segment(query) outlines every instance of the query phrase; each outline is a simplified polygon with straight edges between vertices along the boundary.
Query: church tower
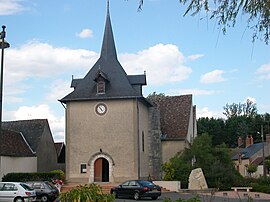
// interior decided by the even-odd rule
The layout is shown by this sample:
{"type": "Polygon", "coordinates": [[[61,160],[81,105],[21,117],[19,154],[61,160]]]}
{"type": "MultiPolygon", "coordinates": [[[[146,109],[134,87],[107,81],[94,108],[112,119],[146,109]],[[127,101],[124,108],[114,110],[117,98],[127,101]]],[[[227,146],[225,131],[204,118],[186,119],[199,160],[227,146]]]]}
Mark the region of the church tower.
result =
{"type": "Polygon", "coordinates": [[[146,77],[145,73],[138,75],[127,75],[117,58],[117,54],[113,34],[108,3],[104,34],[100,57],[83,79],[72,79],[71,86],[74,90],[59,101],[66,105],[66,177],[69,182],[120,182],[127,179],[132,179],[147,178],[151,174],[151,160],[149,159],[151,155],[151,123],[151,116],[149,112],[152,105],[142,94],[142,86],[146,84],[146,77]]]}

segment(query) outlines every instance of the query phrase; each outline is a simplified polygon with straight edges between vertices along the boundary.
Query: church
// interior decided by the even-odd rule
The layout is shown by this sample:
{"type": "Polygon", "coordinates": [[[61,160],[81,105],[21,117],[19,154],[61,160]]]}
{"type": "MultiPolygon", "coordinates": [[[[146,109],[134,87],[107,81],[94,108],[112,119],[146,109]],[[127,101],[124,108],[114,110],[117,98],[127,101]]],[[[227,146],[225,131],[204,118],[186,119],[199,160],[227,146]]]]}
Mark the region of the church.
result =
{"type": "Polygon", "coordinates": [[[127,75],[124,69],[118,61],[108,5],[103,40],[100,57],[89,71],[84,78],[72,78],[71,85],[73,91],[58,101],[65,105],[66,127],[66,181],[71,182],[89,183],[96,182],[121,182],[128,179],[153,179],[158,180],[162,178],[162,174],[161,165],[172,157],[177,153],[182,151],[190,145],[197,134],[196,119],[196,108],[192,103],[192,95],[172,96],[159,96],[148,99],[143,96],[142,89],[146,84],[146,73],[135,75],[127,75]]]}

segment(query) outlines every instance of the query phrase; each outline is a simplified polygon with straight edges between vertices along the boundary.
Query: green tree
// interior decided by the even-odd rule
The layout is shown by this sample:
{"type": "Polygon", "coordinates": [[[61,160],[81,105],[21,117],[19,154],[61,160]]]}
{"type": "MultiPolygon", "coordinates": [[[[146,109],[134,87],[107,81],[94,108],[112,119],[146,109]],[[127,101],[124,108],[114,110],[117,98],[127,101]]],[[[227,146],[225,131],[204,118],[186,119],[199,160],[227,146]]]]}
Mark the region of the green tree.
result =
{"type": "Polygon", "coordinates": [[[250,177],[251,177],[251,175],[257,171],[258,167],[258,166],[254,164],[249,164],[251,165],[246,165],[247,171],[248,172],[250,177]]]}
{"type": "MultiPolygon", "coordinates": [[[[269,0],[216,0],[212,1],[206,0],[179,0],[180,4],[186,5],[187,3],[187,8],[184,14],[185,17],[189,13],[193,16],[197,15],[201,15],[202,13],[206,13],[205,18],[216,19],[218,23],[222,28],[223,34],[225,34],[228,27],[234,27],[237,20],[241,20],[243,18],[239,18],[239,15],[247,16],[247,28],[253,30],[253,34],[252,39],[253,41],[261,37],[267,45],[269,41],[270,23],[270,4],[269,0]]],[[[139,10],[141,10],[144,2],[143,0],[139,0],[139,10]]]]}
{"type": "Polygon", "coordinates": [[[228,118],[230,118],[240,116],[251,117],[255,117],[257,114],[257,108],[256,103],[248,99],[247,99],[245,103],[240,103],[238,104],[234,103],[230,104],[226,104],[223,108],[224,110],[223,114],[228,118]]]}
{"type": "Polygon", "coordinates": [[[175,173],[175,180],[179,180],[184,183],[185,187],[187,186],[189,175],[192,169],[201,167],[203,171],[207,182],[209,187],[214,187],[222,189],[231,188],[229,187],[241,181],[241,178],[239,174],[235,169],[232,161],[230,156],[230,152],[228,148],[224,144],[218,147],[213,147],[211,137],[207,134],[202,134],[195,139],[190,149],[186,149],[183,153],[178,154],[170,160],[171,166],[175,173]],[[226,175],[223,174],[226,173],[226,175]]]}

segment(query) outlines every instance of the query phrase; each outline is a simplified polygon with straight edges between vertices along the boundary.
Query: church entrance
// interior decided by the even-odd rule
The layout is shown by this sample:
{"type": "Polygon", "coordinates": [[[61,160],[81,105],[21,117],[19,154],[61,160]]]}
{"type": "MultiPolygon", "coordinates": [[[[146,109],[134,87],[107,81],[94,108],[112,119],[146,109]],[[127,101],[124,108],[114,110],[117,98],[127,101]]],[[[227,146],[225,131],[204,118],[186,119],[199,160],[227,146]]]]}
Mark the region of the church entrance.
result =
{"type": "Polygon", "coordinates": [[[104,158],[100,158],[96,159],[96,160],[94,164],[94,182],[109,182],[109,162],[104,158]]]}

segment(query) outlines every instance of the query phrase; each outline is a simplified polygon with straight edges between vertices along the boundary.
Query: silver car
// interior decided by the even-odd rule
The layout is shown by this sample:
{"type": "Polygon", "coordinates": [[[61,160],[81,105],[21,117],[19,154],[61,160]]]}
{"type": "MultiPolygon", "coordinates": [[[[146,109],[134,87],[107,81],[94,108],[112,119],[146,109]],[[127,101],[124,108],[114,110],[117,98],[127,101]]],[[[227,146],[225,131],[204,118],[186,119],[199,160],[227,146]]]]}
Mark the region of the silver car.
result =
{"type": "Polygon", "coordinates": [[[30,202],[35,201],[36,197],[36,195],[35,190],[31,189],[29,186],[24,183],[18,182],[0,182],[0,202],[30,202]]]}

